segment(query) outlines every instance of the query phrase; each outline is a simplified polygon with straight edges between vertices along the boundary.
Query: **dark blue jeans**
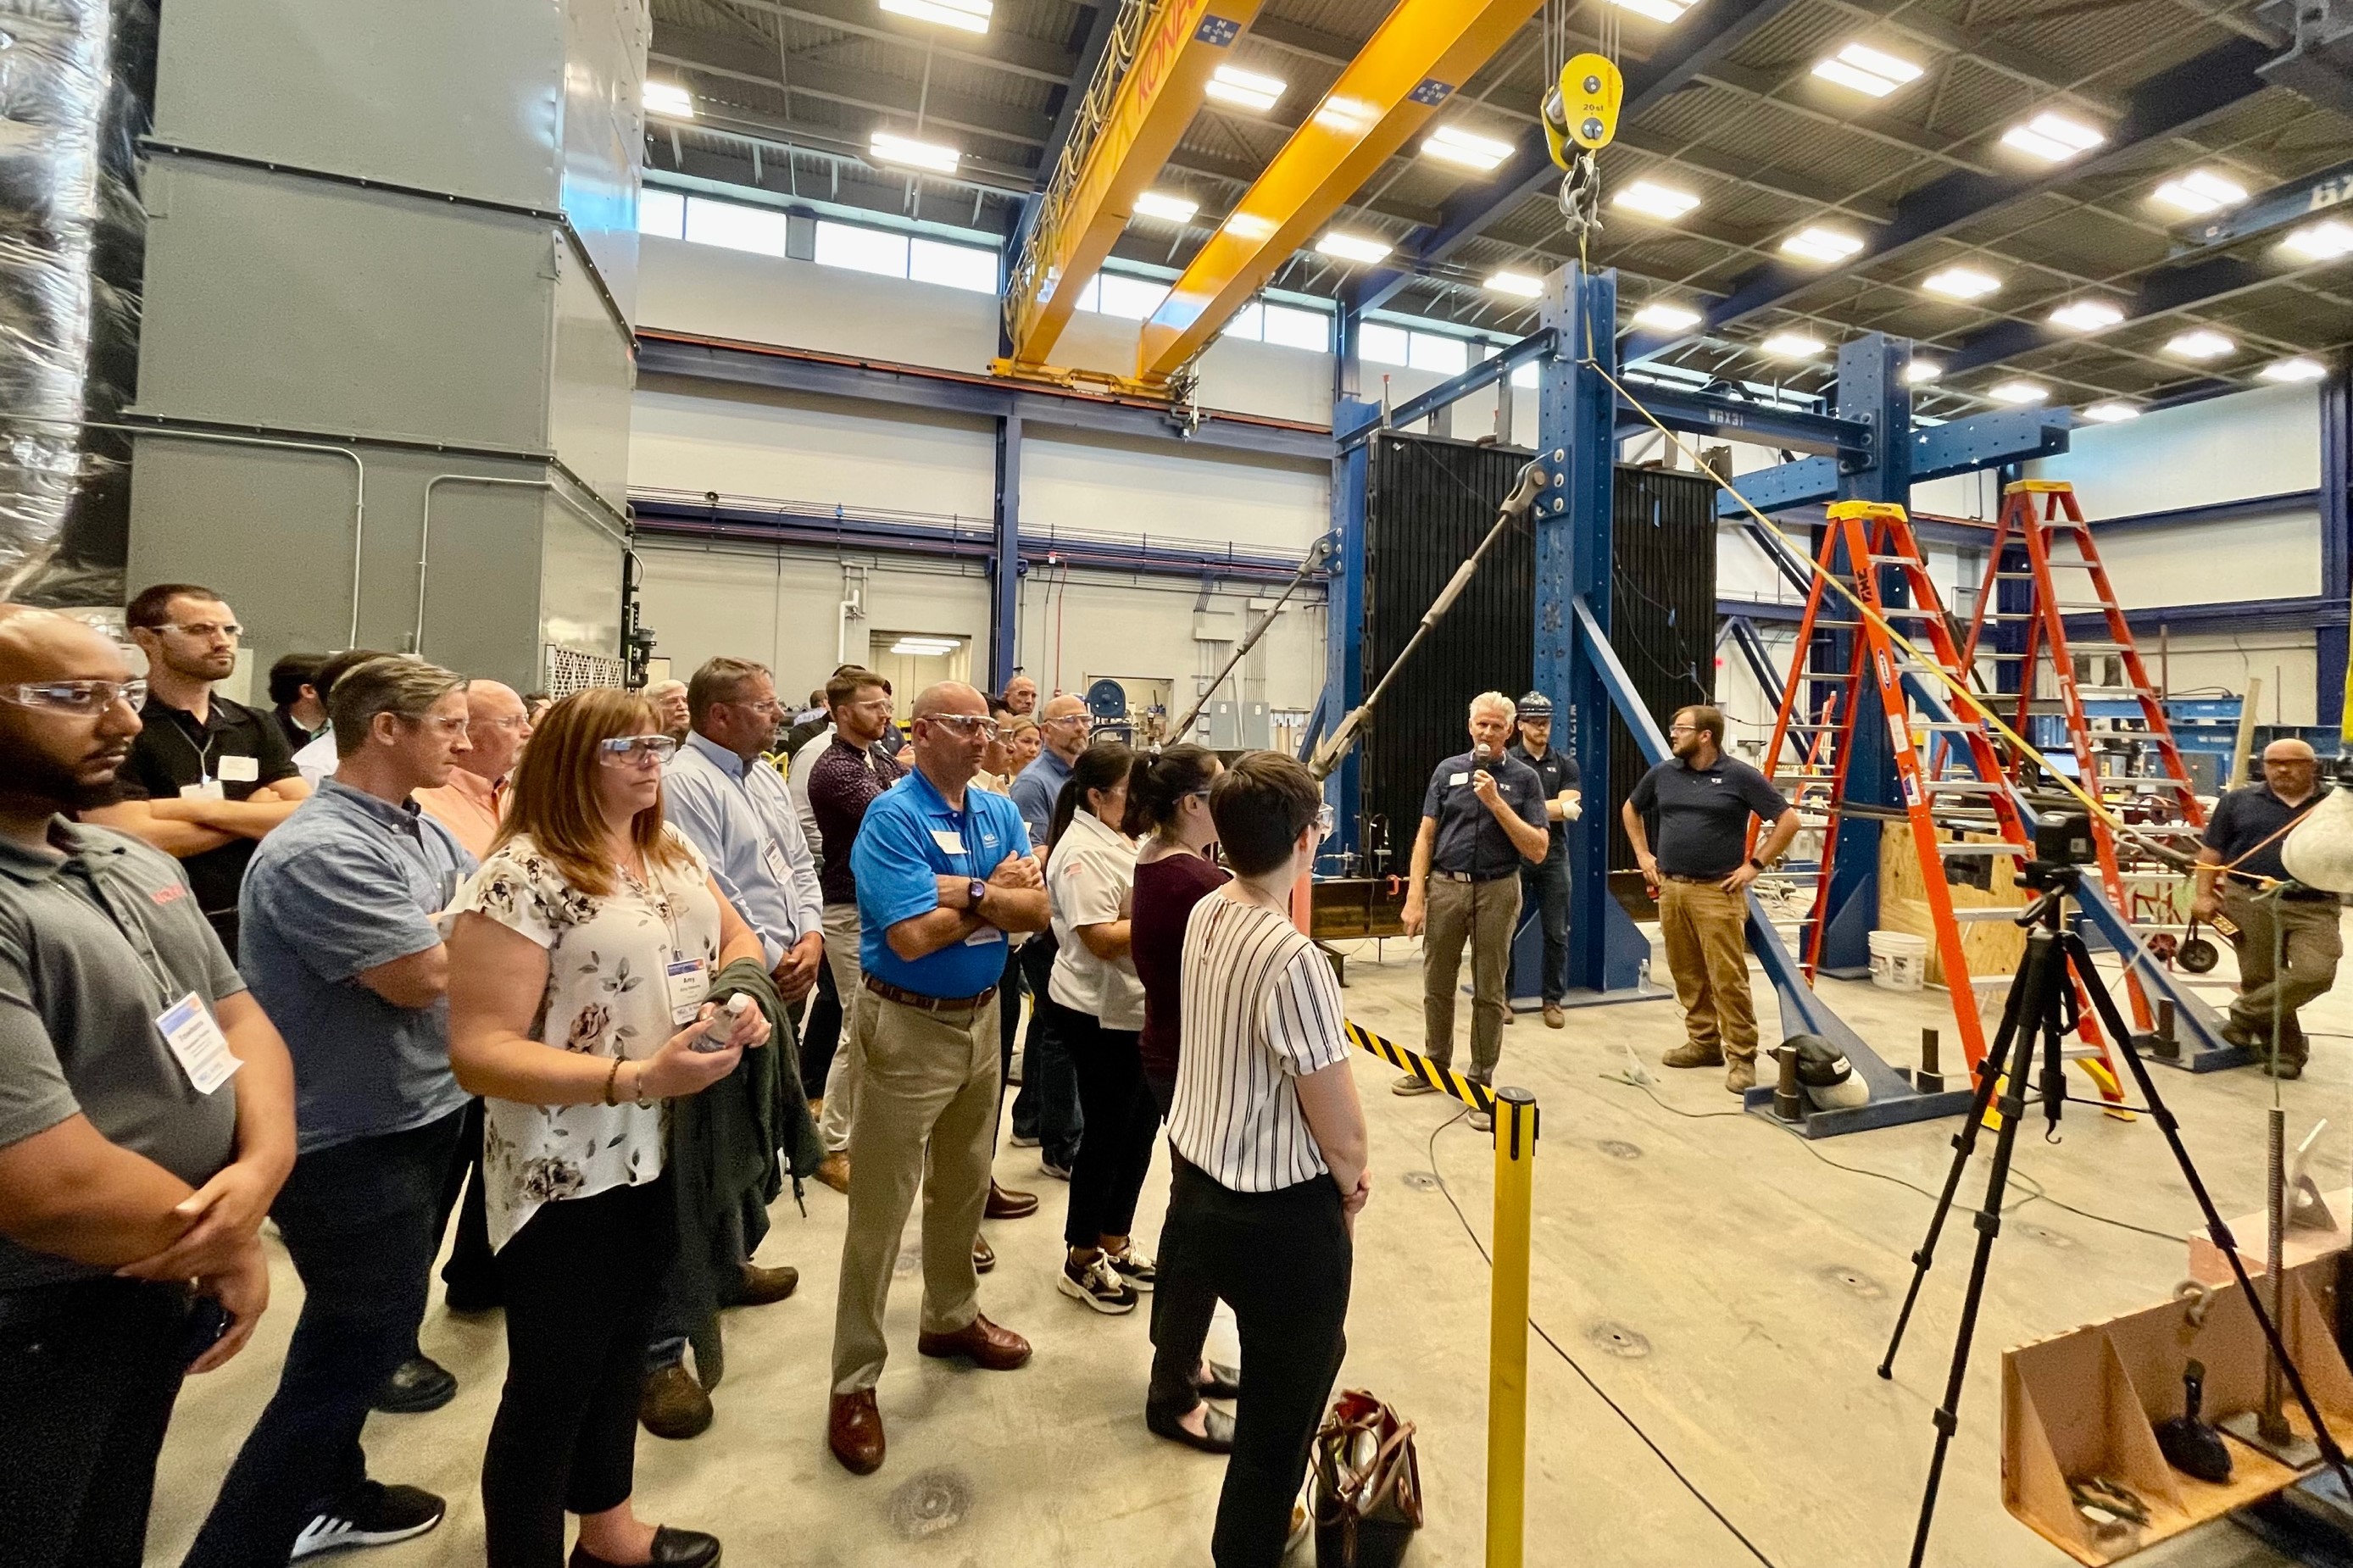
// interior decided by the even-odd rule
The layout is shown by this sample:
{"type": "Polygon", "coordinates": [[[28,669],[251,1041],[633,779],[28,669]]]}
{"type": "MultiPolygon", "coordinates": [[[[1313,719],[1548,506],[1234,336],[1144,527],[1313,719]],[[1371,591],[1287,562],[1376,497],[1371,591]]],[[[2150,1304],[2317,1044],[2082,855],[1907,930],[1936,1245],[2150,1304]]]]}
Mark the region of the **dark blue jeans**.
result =
{"type": "Polygon", "coordinates": [[[1026,1037],[1023,1081],[1012,1110],[1016,1134],[1039,1138],[1042,1159],[1064,1170],[1073,1167],[1084,1124],[1074,1067],[1055,1032],[1046,1026],[1045,1001],[1058,945],[1050,931],[1032,938],[1019,949],[1023,975],[1033,1005],[1026,1037]]]}
{"type": "Polygon", "coordinates": [[[1543,957],[1540,984],[1542,1001],[1547,1005],[1558,1005],[1566,994],[1567,913],[1569,890],[1567,854],[1540,865],[1522,865],[1522,908],[1537,910],[1543,927],[1543,957]]]}
{"type": "Polygon", "coordinates": [[[462,1110],[410,1131],[353,1141],[300,1156],[270,1210],[304,1289],[304,1298],[276,1392],[246,1440],[183,1568],[282,1568],[301,1530],[320,1510],[367,1479],[361,1437],[374,1393],[413,1352],[438,1237],[439,1199],[465,1122],[462,1110]]]}

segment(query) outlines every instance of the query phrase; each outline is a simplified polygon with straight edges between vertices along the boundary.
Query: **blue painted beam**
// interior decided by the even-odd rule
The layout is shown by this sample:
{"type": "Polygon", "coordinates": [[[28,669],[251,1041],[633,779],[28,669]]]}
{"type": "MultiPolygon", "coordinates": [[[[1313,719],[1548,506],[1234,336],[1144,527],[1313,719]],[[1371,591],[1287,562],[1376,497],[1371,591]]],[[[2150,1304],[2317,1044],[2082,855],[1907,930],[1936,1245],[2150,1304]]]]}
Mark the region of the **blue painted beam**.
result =
{"type": "Polygon", "coordinates": [[[2327,618],[2316,623],[2316,724],[2344,726],[2348,657],[2353,657],[2353,647],[2344,620],[2353,596],[2353,372],[2339,364],[2323,385],[2318,402],[2321,425],[2321,482],[2319,492],[2322,573],[2321,595],[2327,618]]]}
{"type": "Polygon", "coordinates": [[[2182,227],[2188,254],[2225,247],[2286,228],[2353,200],[2353,160],[2276,186],[2225,212],[2182,227]]]}
{"type": "Polygon", "coordinates": [[[1334,453],[1329,431],[1296,422],[1205,410],[1190,431],[1176,423],[1171,407],[1146,400],[1030,386],[982,375],[643,330],[636,338],[638,374],[778,390],[989,418],[1018,414],[1031,428],[1073,430],[1180,446],[1233,450],[1319,463],[1328,462],[1334,453]]]}
{"type": "Polygon", "coordinates": [[[1631,363],[1776,306],[1828,279],[1844,276],[2018,201],[2060,186],[2138,153],[2153,143],[2183,133],[2213,115],[2263,90],[2266,84],[2256,69],[2274,53],[2269,46],[2243,37],[2235,37],[2140,82],[2129,94],[2126,114],[2108,130],[2108,140],[2086,157],[2031,171],[1987,173],[1959,168],[1926,184],[1897,201],[1892,220],[1868,232],[1862,250],[1830,268],[1770,261],[1736,281],[1729,294],[1706,307],[1701,323],[1689,331],[1633,333],[1621,347],[1623,360],[1631,363]]]}
{"type": "Polygon", "coordinates": [[[1389,418],[1393,428],[1408,429],[1443,408],[1495,384],[1515,367],[1553,351],[1556,335],[1548,329],[1541,329],[1482,362],[1395,407],[1389,418]]]}
{"type": "MultiPolygon", "coordinates": [[[[1352,286],[1345,303],[1358,312],[1379,308],[1413,280],[1448,259],[1464,244],[1557,183],[1559,172],[1552,163],[1541,126],[1531,125],[1524,131],[1510,158],[1481,184],[1468,184],[1440,206],[1439,220],[1406,241],[1411,259],[1404,266],[1366,274],[1352,286]]],[[[1620,124],[1631,126],[1649,110],[1666,100],[1795,4],[1795,0],[1703,0],[1680,18],[1656,54],[1646,60],[1625,62],[1620,124]]]]}
{"type": "Polygon", "coordinates": [[[1018,616],[1020,566],[1019,517],[1022,474],[1023,422],[1019,415],[1009,415],[997,421],[994,502],[995,546],[989,562],[992,577],[991,613],[989,632],[991,691],[1002,693],[1014,674],[1018,641],[1018,616]]]}
{"type": "MultiPolygon", "coordinates": [[[[2289,277],[2300,269],[2271,260],[2221,255],[2153,271],[2144,278],[2125,307],[2126,322],[2211,305],[2289,277]]],[[[1945,378],[2008,360],[2040,347],[2082,341],[2083,335],[2050,326],[2044,321],[2005,321],[1964,339],[1956,350],[1935,353],[1945,367],[1945,378]]]]}
{"type": "MultiPolygon", "coordinates": [[[[1911,481],[1916,484],[2016,461],[2058,455],[2067,451],[2073,417],[2067,410],[2031,408],[2005,410],[1913,432],[1910,439],[1911,481]]],[[[1758,510],[1767,512],[1839,498],[1841,475],[1836,459],[1816,457],[1738,477],[1736,486],[1758,510]]],[[[1719,496],[1718,516],[1746,515],[1739,502],[1728,491],[1719,496]]]]}

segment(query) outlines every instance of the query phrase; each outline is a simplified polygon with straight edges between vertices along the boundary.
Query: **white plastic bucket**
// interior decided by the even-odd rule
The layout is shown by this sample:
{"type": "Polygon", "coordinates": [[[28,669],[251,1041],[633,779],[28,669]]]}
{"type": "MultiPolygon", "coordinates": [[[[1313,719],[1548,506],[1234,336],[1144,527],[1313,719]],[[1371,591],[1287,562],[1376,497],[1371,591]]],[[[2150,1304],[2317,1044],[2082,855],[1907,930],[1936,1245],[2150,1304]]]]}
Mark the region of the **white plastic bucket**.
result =
{"type": "Polygon", "coordinates": [[[1870,972],[1873,984],[1887,990],[1915,993],[1925,987],[1929,946],[1926,937],[1905,932],[1881,930],[1870,932],[1868,939],[1870,972]]]}

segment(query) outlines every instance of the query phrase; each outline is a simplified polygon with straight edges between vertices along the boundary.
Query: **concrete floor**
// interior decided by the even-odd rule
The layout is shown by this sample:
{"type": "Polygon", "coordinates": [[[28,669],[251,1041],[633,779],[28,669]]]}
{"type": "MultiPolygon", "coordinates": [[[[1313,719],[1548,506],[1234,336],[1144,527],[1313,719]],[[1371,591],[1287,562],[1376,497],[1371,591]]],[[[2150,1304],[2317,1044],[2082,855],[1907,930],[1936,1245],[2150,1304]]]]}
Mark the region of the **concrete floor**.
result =
{"type": "MultiPolygon", "coordinates": [[[[1936,1187],[1948,1163],[1952,1121],[1809,1143],[1751,1117],[1687,1118],[1732,1109],[1718,1073],[1656,1071],[1658,1099],[1605,1078],[1680,1039],[1676,1009],[1666,1001],[1575,1013],[1560,1033],[1525,1016],[1507,1032],[1500,1081],[1533,1089],[1546,1110],[1537,1177],[1533,1313],[1540,1325],[1778,1568],[1881,1568],[1907,1551],[1973,1233],[1950,1230],[1894,1384],[1873,1376],[1931,1200],[1831,1163],[1936,1187]]],[[[647,1517],[717,1531],[738,1565],[1203,1564],[1221,1465],[1147,1436],[1139,1417],[1149,1351],[1145,1317],[1101,1318],[1054,1290],[1062,1192],[1026,1151],[1005,1150],[999,1176],[1047,1199],[1038,1216],[987,1226],[1001,1262],[983,1284],[984,1310],[1038,1345],[1034,1363],[1013,1375],[980,1373],[916,1358],[912,1243],[890,1310],[895,1354],[880,1388],[891,1458],[876,1477],[853,1479],[823,1446],[826,1373],[844,1199],[812,1185],[806,1220],[785,1199],[761,1260],[797,1264],[804,1284],[791,1301],[728,1316],[729,1363],[713,1428],[691,1444],[639,1438],[638,1504],[647,1517]]],[[[1424,1568],[1482,1563],[1487,1272],[1446,1194],[1486,1234],[1492,1152],[1444,1100],[1392,1098],[1384,1064],[1360,1057],[1356,1077],[1373,1125],[1376,1196],[1361,1221],[1345,1383],[1376,1389],[1416,1423],[1430,1516],[1410,1560],[1424,1568]]],[[[2185,1273],[2185,1247],[2055,1207],[2058,1201],[2179,1236],[2198,1217],[2156,1130],[2073,1108],[2059,1146],[2022,1138],[2018,1168],[2051,1195],[2020,1208],[2000,1243],[1929,1562],[1956,1568],[2038,1568],[2068,1561],[2004,1513],[1999,1496],[1999,1354],[2004,1348],[2160,1300],[2185,1273]]],[[[1732,1568],[1756,1560],[1541,1339],[1531,1346],[1528,1563],[1732,1568]]],[[[422,1342],[464,1384],[455,1404],[428,1416],[375,1416],[367,1436],[374,1474],[445,1493],[450,1517],[429,1537],[367,1555],[383,1568],[481,1562],[478,1469],[504,1354],[499,1321],[449,1316],[436,1292],[422,1342]]],[[[186,1388],[162,1465],[148,1561],[175,1563],[274,1379],[301,1289],[280,1257],[272,1313],[240,1360],[186,1388]]],[[[2260,1207],[2268,1082],[2248,1069],[2198,1078],[2167,1069],[2159,1080],[2226,1215],[2260,1207]]],[[[2353,997],[2335,996],[2306,1015],[2322,1037],[2308,1078],[2282,1087],[2295,1139],[2326,1115],[2325,1169],[2342,1173],[2353,1153],[2344,1100],[2353,1079],[2353,997]]],[[[1354,944],[1347,1001],[1359,1023],[1418,1047],[1420,964],[1412,942],[1354,944]]],[[[1940,992],[1908,997],[1831,981],[1834,1005],[1893,1059],[1908,1062],[1920,1025],[1950,1020],[1940,992]]],[[[2167,1568],[2255,1568],[2284,1562],[2223,1522],[2143,1554],[2167,1568]]],[[[1166,1192],[1165,1163],[1156,1161],[1138,1232],[1149,1246],[1166,1192]]]]}

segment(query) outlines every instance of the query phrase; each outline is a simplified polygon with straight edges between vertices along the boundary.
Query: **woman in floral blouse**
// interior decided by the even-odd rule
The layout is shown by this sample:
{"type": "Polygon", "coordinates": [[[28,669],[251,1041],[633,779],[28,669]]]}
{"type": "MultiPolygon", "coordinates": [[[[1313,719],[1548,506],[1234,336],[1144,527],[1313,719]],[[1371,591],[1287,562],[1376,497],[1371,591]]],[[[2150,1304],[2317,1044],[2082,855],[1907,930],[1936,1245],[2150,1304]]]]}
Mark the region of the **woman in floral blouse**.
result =
{"type": "Polygon", "coordinates": [[[450,947],[451,1059],[461,1083],[485,1099],[483,1176],[490,1232],[504,1290],[510,1367],[483,1469],[488,1560],[498,1568],[562,1568],[566,1510],[582,1519],[572,1568],[706,1567],[721,1556],[713,1536],[640,1522],[630,1507],[637,1416],[656,1294],[674,1247],[673,1198],[664,1179],[668,1099],[698,1093],[730,1074],[744,1048],[765,1045],[769,1028],[756,1008],[732,1024],[704,1000],[712,977],[733,959],[762,957],[761,942],[719,892],[700,854],[661,818],[660,764],[675,747],[637,693],[596,689],[560,700],[541,721],[514,773],[510,811],[489,858],[455,901],[450,947]]]}

